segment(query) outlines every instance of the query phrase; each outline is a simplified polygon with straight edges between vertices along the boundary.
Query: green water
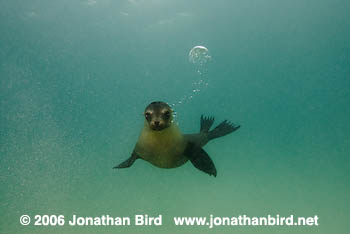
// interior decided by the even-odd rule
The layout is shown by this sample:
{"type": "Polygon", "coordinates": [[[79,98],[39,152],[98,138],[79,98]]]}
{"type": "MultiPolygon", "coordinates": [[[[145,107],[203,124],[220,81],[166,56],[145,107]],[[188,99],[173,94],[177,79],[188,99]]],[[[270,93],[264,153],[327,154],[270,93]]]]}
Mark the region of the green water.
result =
{"type": "Polygon", "coordinates": [[[0,233],[8,234],[23,233],[280,233],[348,233],[350,178],[349,172],[350,138],[350,32],[349,1],[341,0],[280,1],[276,0],[190,1],[150,0],[114,1],[110,0],[0,1],[0,233]],[[211,177],[194,168],[190,163],[176,169],[160,169],[140,160],[128,169],[116,171],[111,168],[129,157],[143,124],[142,113],[146,105],[155,100],[162,100],[175,105],[176,121],[184,133],[198,132],[200,114],[215,115],[217,124],[225,118],[243,126],[237,132],[209,143],[204,147],[213,160],[218,171],[217,178],[211,177]],[[256,216],[276,215],[319,216],[319,226],[301,227],[239,227],[175,226],[171,218],[177,216],[207,216],[211,215],[229,217],[241,215],[256,216]],[[64,215],[68,219],[74,214],[82,216],[99,216],[104,215],[132,217],[136,214],[163,215],[163,225],[143,227],[133,225],[122,227],[33,226],[35,214],[64,215]],[[201,73],[189,62],[188,53],[196,45],[206,46],[213,57],[201,73]],[[29,226],[20,226],[19,217],[24,214],[30,215],[32,222],[29,226]],[[193,88],[201,91],[193,94],[193,88]]]}

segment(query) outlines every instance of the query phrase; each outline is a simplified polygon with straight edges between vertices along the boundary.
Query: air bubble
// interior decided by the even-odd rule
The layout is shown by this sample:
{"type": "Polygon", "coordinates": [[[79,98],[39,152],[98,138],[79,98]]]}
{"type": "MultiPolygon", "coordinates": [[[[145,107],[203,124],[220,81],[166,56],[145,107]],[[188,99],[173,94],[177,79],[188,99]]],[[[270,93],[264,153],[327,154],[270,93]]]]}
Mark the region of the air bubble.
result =
{"type": "MultiPolygon", "coordinates": [[[[192,48],[189,53],[189,61],[194,64],[198,66],[202,66],[209,62],[211,59],[211,54],[210,56],[209,51],[206,47],[202,46],[196,46],[192,48]]],[[[200,73],[200,70],[197,71],[200,73]]]]}

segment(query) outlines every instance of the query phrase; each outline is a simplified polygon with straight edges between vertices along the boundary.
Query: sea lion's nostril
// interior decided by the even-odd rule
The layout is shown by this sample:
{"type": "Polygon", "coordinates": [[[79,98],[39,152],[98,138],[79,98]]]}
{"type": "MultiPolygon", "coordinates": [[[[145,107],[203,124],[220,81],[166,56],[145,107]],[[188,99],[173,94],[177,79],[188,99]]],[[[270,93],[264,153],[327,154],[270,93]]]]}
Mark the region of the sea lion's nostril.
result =
{"type": "Polygon", "coordinates": [[[157,126],[159,126],[160,122],[158,121],[154,121],[154,124],[157,126]]]}

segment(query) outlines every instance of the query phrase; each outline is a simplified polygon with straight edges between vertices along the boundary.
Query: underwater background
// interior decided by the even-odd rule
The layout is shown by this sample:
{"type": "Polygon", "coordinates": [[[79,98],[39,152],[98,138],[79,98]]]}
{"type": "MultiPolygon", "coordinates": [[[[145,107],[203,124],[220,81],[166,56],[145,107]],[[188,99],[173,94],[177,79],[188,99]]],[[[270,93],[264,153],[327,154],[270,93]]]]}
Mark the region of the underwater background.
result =
{"type": "Polygon", "coordinates": [[[350,156],[350,2],[345,0],[248,0],[217,1],[123,0],[55,0],[0,1],[0,234],[30,233],[283,233],[349,233],[350,156]],[[129,157],[143,125],[142,111],[151,101],[167,101],[176,110],[176,122],[184,133],[198,132],[200,114],[216,116],[216,124],[226,119],[242,126],[232,134],[213,141],[204,147],[216,165],[218,176],[214,178],[198,170],[190,163],[175,169],[161,169],[139,159],[130,169],[116,170],[111,169],[129,157]],[[64,215],[68,218],[75,214],[82,216],[131,216],[136,214],[163,215],[163,226],[52,227],[48,226],[20,226],[19,219],[25,213],[32,217],[37,214],[64,215]],[[256,226],[223,226],[210,229],[206,226],[175,226],[171,219],[175,216],[209,216],[210,214],[229,217],[241,215],[256,216],[276,215],[319,216],[319,226],[256,226]],[[210,51],[211,60],[199,66],[191,63],[188,56],[191,48],[198,45],[206,47],[210,51]]]}

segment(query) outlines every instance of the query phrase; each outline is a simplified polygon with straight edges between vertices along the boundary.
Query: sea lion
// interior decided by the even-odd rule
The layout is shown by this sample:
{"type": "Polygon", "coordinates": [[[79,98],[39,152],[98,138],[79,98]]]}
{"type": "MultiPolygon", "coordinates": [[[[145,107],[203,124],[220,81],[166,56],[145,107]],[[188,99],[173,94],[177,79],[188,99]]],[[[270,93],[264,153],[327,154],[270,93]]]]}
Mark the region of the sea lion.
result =
{"type": "Polygon", "coordinates": [[[200,121],[200,132],[193,134],[182,134],[177,125],[173,121],[173,111],[169,105],[163,102],[158,101],[150,103],[145,109],[144,114],[145,119],[143,128],[137,142],[131,155],[128,159],[113,168],[128,168],[138,159],[142,159],[160,168],[175,168],[180,166],[189,161],[198,169],[210,175],[216,177],[217,171],[213,162],[209,156],[202,148],[205,145],[211,140],[228,134],[233,132],[240,128],[240,125],[235,125],[225,120],[212,130],[210,129],[214,121],[214,117],[205,117],[201,116],[200,121]]]}

